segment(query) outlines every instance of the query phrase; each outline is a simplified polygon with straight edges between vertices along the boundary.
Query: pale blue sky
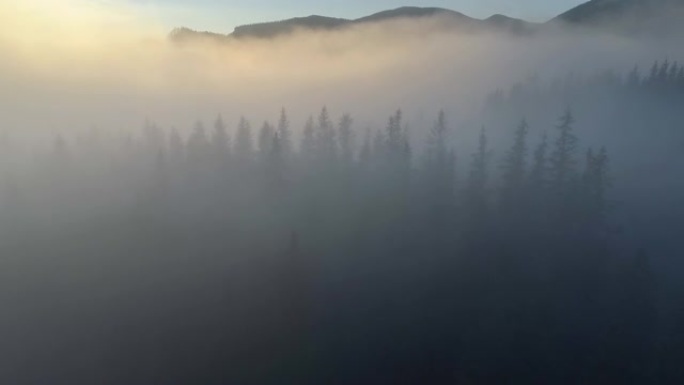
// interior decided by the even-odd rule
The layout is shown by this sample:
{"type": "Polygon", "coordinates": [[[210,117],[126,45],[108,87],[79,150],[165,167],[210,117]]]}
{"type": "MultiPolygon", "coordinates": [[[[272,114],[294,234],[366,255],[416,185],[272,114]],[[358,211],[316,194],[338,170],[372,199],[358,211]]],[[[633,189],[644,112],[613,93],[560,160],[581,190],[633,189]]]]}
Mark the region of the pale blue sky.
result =
{"type": "Polygon", "coordinates": [[[444,7],[459,11],[473,17],[484,18],[496,13],[500,13],[533,21],[544,21],[564,11],[585,1],[586,0],[409,0],[404,2],[386,0],[217,0],[126,0],[144,7],[145,13],[154,17],[162,24],[171,28],[177,26],[186,26],[197,29],[228,33],[237,25],[241,24],[282,19],[313,14],[350,18],[355,18],[379,11],[407,5],[444,7]]]}

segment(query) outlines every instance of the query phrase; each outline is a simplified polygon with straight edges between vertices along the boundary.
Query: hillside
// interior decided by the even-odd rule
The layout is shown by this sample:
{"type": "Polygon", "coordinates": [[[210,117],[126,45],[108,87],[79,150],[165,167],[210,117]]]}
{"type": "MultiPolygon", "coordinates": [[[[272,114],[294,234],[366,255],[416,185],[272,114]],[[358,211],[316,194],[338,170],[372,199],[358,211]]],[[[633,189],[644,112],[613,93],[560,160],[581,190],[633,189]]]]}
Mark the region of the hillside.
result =
{"type": "Polygon", "coordinates": [[[533,23],[498,14],[485,19],[477,19],[449,9],[430,7],[404,7],[383,11],[356,19],[347,19],[314,15],[283,20],[238,26],[230,35],[221,35],[208,32],[198,32],[185,28],[180,28],[173,31],[171,36],[174,41],[183,41],[195,38],[221,40],[252,38],[268,39],[290,34],[299,30],[322,31],[338,30],[364,24],[403,20],[435,19],[438,30],[468,32],[490,32],[517,35],[527,35],[544,31],[548,28],[560,25],[578,28],[587,28],[621,34],[655,34],[664,35],[684,32],[681,20],[684,20],[684,1],[678,0],[591,0],[565,12],[543,24],[533,23]]]}
{"type": "Polygon", "coordinates": [[[563,23],[571,26],[596,28],[620,33],[639,34],[670,34],[682,31],[681,21],[684,17],[684,3],[680,0],[591,0],[565,12],[553,19],[549,23],[563,23]]]}
{"type": "MultiPolygon", "coordinates": [[[[228,35],[217,35],[226,39],[261,38],[272,38],[289,34],[298,30],[310,30],[314,31],[329,30],[336,30],[365,24],[398,20],[414,20],[430,18],[439,18],[439,27],[445,30],[456,30],[476,32],[490,31],[517,34],[531,33],[537,28],[537,24],[501,15],[496,15],[484,20],[472,18],[456,11],[441,8],[427,7],[403,7],[380,12],[353,20],[315,15],[293,18],[279,21],[259,23],[239,26],[235,28],[233,33],[228,35]]],[[[186,28],[178,28],[172,34],[172,39],[177,40],[184,40],[192,37],[194,31],[186,28]]],[[[197,38],[217,38],[216,34],[205,32],[197,32],[197,38]]]]}

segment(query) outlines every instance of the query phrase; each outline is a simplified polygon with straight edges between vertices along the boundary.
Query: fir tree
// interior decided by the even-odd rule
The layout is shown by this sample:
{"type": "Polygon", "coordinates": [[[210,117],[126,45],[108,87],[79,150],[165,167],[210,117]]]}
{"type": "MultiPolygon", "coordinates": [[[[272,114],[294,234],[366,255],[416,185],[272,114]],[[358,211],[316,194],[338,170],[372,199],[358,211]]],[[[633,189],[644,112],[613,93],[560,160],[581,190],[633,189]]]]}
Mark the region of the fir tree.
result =
{"type": "Polygon", "coordinates": [[[284,159],[288,159],[292,157],[294,151],[293,147],[292,138],[292,133],[290,127],[290,123],[287,116],[285,108],[282,107],[280,117],[278,122],[277,131],[281,145],[283,155],[284,159]]]}
{"type": "Polygon", "coordinates": [[[585,202],[588,219],[595,225],[601,225],[604,221],[607,210],[606,191],[610,186],[611,182],[608,171],[608,156],[606,148],[602,147],[596,155],[592,149],[587,150],[585,170],[583,174],[583,184],[586,202],[585,202]]]}
{"type": "Polygon", "coordinates": [[[547,208],[548,199],[547,192],[549,175],[548,154],[548,141],[546,132],[544,132],[540,142],[535,149],[533,156],[533,161],[530,172],[527,193],[529,201],[532,204],[530,213],[532,217],[538,224],[542,223],[545,218],[545,212],[547,208]]]}
{"type": "Polygon", "coordinates": [[[484,126],[480,131],[477,150],[473,155],[466,188],[466,209],[469,213],[471,220],[481,224],[488,207],[488,191],[487,191],[489,175],[489,165],[490,155],[488,147],[488,140],[484,126]]]}
{"type": "Polygon", "coordinates": [[[402,111],[398,109],[394,115],[390,116],[386,130],[386,143],[385,147],[388,159],[391,162],[397,161],[401,159],[405,144],[405,138],[402,131],[402,111]]]}
{"type": "Polygon", "coordinates": [[[653,84],[657,83],[659,71],[661,67],[660,66],[659,61],[655,61],[651,68],[648,80],[649,84],[653,84]]]}
{"type": "Polygon", "coordinates": [[[319,115],[318,123],[316,127],[316,150],[319,160],[322,160],[331,163],[335,161],[337,157],[337,147],[335,131],[328,112],[327,107],[323,107],[319,115]]]}
{"type": "Polygon", "coordinates": [[[506,156],[502,165],[503,171],[502,200],[502,204],[506,206],[514,205],[520,202],[522,198],[523,190],[527,169],[527,136],[529,127],[526,120],[523,119],[515,132],[513,145],[506,156]]]}
{"type": "Polygon", "coordinates": [[[279,132],[275,132],[272,137],[272,142],[270,146],[270,151],[268,159],[268,169],[271,174],[271,178],[276,188],[281,188],[285,177],[285,164],[283,147],[283,143],[281,138],[279,132]]]}
{"type": "Polygon", "coordinates": [[[343,162],[347,165],[351,164],[354,158],[354,148],[355,136],[354,132],[352,128],[353,120],[349,114],[344,114],[340,120],[338,126],[340,150],[343,162]]]}
{"type": "Polygon", "coordinates": [[[663,85],[667,84],[669,72],[670,64],[669,60],[665,60],[661,65],[659,69],[658,68],[657,78],[657,82],[662,85],[663,85]]]}
{"type": "Polygon", "coordinates": [[[435,167],[440,168],[446,166],[447,162],[447,152],[446,143],[447,127],[446,118],[443,110],[440,110],[437,120],[430,131],[428,137],[426,156],[429,169],[435,167]]]}
{"type": "Polygon", "coordinates": [[[301,143],[300,148],[300,152],[301,156],[307,160],[311,160],[315,156],[316,146],[316,142],[314,124],[314,120],[311,115],[307,120],[303,129],[301,143]]]}
{"type": "Polygon", "coordinates": [[[267,159],[271,152],[271,146],[273,143],[273,138],[275,131],[269,122],[264,122],[259,132],[258,141],[258,149],[261,159],[267,159]]]}
{"type": "Polygon", "coordinates": [[[371,151],[372,153],[372,147],[371,132],[370,128],[366,128],[363,143],[359,155],[359,161],[362,165],[367,167],[371,160],[372,156],[371,151]]]}
{"type": "Polygon", "coordinates": [[[235,147],[234,152],[236,156],[240,161],[244,161],[249,159],[252,155],[253,149],[253,145],[251,129],[249,122],[243,117],[240,120],[238,127],[234,145],[235,147]]]}
{"type": "Polygon", "coordinates": [[[676,82],[679,71],[679,66],[678,62],[674,61],[670,67],[669,72],[667,76],[668,85],[672,85],[676,82]]]}
{"type": "Polygon", "coordinates": [[[454,206],[455,168],[455,153],[453,149],[449,151],[446,144],[448,131],[446,119],[444,112],[440,111],[428,137],[425,157],[424,182],[427,195],[425,198],[429,207],[429,214],[433,222],[443,225],[448,217],[450,209],[454,206]]]}
{"type": "Polygon", "coordinates": [[[214,124],[214,130],[212,134],[212,145],[215,154],[219,162],[222,163],[226,160],[229,154],[230,143],[230,139],[228,135],[226,126],[220,114],[216,120],[214,124]]]}
{"type": "Polygon", "coordinates": [[[558,136],[549,160],[550,166],[550,173],[549,177],[550,187],[553,193],[558,196],[566,194],[572,181],[576,175],[576,163],[577,139],[573,132],[573,125],[575,121],[572,112],[568,109],[560,119],[556,127],[558,131],[558,136]]]}

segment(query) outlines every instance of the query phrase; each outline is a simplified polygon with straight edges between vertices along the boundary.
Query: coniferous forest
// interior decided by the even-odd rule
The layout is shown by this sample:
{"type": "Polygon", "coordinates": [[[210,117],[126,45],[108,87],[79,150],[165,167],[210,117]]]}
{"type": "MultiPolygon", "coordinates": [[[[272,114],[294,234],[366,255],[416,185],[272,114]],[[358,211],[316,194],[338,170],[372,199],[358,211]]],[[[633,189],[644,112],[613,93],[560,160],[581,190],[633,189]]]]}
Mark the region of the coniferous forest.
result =
{"type": "MultiPolygon", "coordinates": [[[[421,141],[411,139],[413,130],[400,109],[390,115],[382,128],[357,127],[352,114],[334,115],[325,107],[304,122],[292,122],[284,108],[273,122],[258,123],[239,116],[200,121],[188,131],[146,122],[140,131],[115,134],[91,130],[79,135],[60,135],[26,159],[28,171],[18,175],[5,166],[1,237],[4,329],[22,323],[21,333],[4,335],[3,345],[17,347],[3,357],[2,377],[25,379],[22,383],[177,384],[542,384],[677,383],[684,379],[684,300],[667,294],[648,247],[634,247],[625,240],[621,213],[631,209],[616,199],[610,142],[589,146],[579,133],[585,122],[567,105],[571,89],[590,94],[609,89],[617,95],[681,98],[683,68],[657,63],[650,76],[605,74],[581,81],[555,82],[535,100],[522,83],[509,92],[496,91],[487,101],[486,111],[504,111],[495,127],[507,138],[504,146],[491,146],[489,127],[483,127],[464,153],[451,144],[457,127],[443,111],[436,115],[421,141]],[[524,102],[560,100],[553,117],[534,127],[514,111],[525,111],[524,102]],[[19,302],[9,289],[23,293],[19,302]]],[[[14,147],[11,136],[2,139],[7,164],[14,147]]]]}
{"type": "Polygon", "coordinates": [[[387,9],[393,2],[274,0],[0,0],[0,385],[535,385],[684,384],[684,0],[433,1],[387,9]]]}

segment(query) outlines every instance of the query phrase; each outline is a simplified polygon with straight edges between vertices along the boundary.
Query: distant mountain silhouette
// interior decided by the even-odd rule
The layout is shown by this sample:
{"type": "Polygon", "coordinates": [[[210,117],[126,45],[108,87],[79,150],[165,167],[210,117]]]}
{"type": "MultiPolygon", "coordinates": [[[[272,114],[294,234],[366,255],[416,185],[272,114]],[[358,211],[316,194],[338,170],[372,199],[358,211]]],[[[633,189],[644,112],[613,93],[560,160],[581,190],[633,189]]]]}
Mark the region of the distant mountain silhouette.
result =
{"type": "Polygon", "coordinates": [[[320,16],[316,15],[305,17],[300,17],[281,21],[261,23],[240,26],[236,27],[231,36],[237,38],[249,37],[264,38],[271,38],[276,36],[290,33],[298,29],[321,30],[332,30],[350,24],[352,21],[345,19],[320,16]]]}
{"type": "Polygon", "coordinates": [[[198,40],[223,41],[227,38],[227,35],[220,34],[206,31],[197,31],[184,27],[179,27],[181,28],[176,28],[169,34],[169,38],[173,41],[177,42],[181,42],[198,40]]]}
{"type": "Polygon", "coordinates": [[[667,34],[675,32],[681,32],[684,19],[684,1],[680,0],[591,0],[576,7],[554,18],[550,23],[556,23],[561,22],[571,26],[596,28],[623,33],[654,33],[667,34]]]}
{"type": "Polygon", "coordinates": [[[405,19],[440,18],[442,28],[448,29],[452,28],[464,30],[502,30],[506,32],[517,33],[525,32],[533,29],[534,25],[525,21],[498,15],[486,20],[475,19],[455,11],[441,8],[427,7],[402,7],[396,9],[379,12],[368,16],[353,20],[327,17],[314,15],[306,17],[289,19],[276,22],[260,23],[237,27],[230,36],[238,38],[249,37],[270,38],[289,33],[299,29],[318,30],[332,30],[361,24],[405,19]]]}
{"type": "Polygon", "coordinates": [[[539,24],[533,23],[499,14],[496,14],[484,20],[484,23],[497,28],[500,30],[505,30],[509,31],[513,33],[521,34],[530,33],[539,29],[539,24]]]}
{"type": "Polygon", "coordinates": [[[684,16],[684,0],[591,0],[557,16],[545,24],[532,23],[498,14],[483,20],[474,18],[449,9],[430,7],[404,7],[380,12],[353,20],[314,15],[277,21],[238,26],[231,35],[222,35],[209,32],[198,32],[185,28],[175,29],[170,36],[174,40],[179,41],[197,39],[225,40],[249,38],[258,38],[267,39],[289,34],[299,30],[325,31],[338,30],[364,24],[397,20],[414,20],[432,18],[436,20],[436,27],[440,30],[453,30],[471,32],[493,32],[517,35],[526,35],[541,31],[548,27],[559,25],[587,27],[620,33],[642,33],[653,32],[664,34],[682,31],[684,16]]]}
{"type": "Polygon", "coordinates": [[[396,9],[384,11],[354,20],[313,15],[272,22],[258,23],[239,26],[235,28],[233,33],[228,35],[219,35],[206,32],[195,32],[186,28],[178,28],[172,32],[171,37],[175,40],[182,40],[192,38],[214,38],[221,37],[226,39],[235,38],[272,38],[292,33],[298,30],[337,30],[363,24],[396,20],[434,18],[439,20],[439,26],[445,30],[454,29],[466,31],[492,31],[518,34],[532,32],[539,25],[501,15],[496,15],[484,20],[472,18],[456,11],[440,8],[410,7],[402,7],[396,9]]]}
{"type": "Polygon", "coordinates": [[[373,22],[404,18],[416,18],[442,16],[448,18],[461,21],[461,22],[470,23],[478,21],[463,14],[449,9],[429,7],[401,7],[396,9],[379,12],[371,15],[354,20],[354,22],[373,22]]]}

